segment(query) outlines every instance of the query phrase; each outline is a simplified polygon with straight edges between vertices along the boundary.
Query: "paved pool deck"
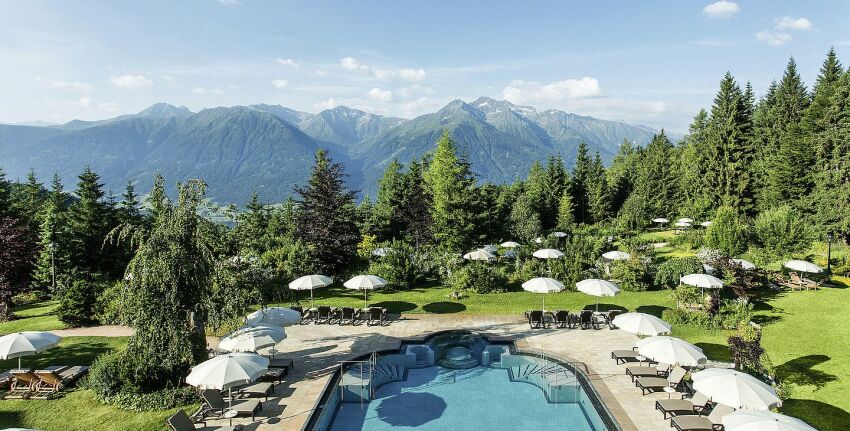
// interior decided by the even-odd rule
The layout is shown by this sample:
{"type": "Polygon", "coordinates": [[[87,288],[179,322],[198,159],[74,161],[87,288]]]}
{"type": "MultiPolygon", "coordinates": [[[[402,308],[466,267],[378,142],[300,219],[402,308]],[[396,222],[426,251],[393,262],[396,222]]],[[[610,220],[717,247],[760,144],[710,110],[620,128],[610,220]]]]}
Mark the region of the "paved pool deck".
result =
{"type": "MultiPolygon", "coordinates": [[[[410,314],[393,319],[387,326],[316,324],[298,325],[286,328],[288,337],[277,347],[283,352],[277,356],[294,359],[296,365],[285,381],[276,386],[274,397],[263,403],[263,409],[254,424],[248,419],[236,418],[232,424],[243,424],[246,430],[270,431],[275,430],[298,431],[304,428],[339,362],[377,351],[396,348],[401,340],[421,337],[430,333],[452,329],[467,329],[493,336],[507,337],[515,340],[519,348],[526,351],[545,352],[565,360],[581,362],[588,367],[590,380],[617,419],[624,431],[671,430],[669,424],[654,407],[655,400],[668,398],[668,394],[662,392],[643,396],[626,375],[624,365],[616,365],[609,355],[612,350],[631,348],[638,338],[626,332],[604,328],[599,330],[563,329],[530,329],[525,320],[518,316],[494,316],[410,314]]],[[[210,421],[205,429],[212,430],[227,424],[227,421],[210,421]]]]}

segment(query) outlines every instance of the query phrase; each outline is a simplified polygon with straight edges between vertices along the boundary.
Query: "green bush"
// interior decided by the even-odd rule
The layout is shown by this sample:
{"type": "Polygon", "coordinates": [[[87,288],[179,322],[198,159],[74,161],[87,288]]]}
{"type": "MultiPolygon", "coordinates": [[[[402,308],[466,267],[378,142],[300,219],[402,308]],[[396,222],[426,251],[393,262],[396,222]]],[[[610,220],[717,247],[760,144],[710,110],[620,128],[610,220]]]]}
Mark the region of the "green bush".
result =
{"type": "Polygon", "coordinates": [[[766,254],[762,259],[766,261],[779,259],[804,250],[811,244],[811,230],[802,219],[801,215],[797,213],[788,205],[784,205],[761,212],[754,221],[753,226],[754,239],[756,244],[766,254]]]}
{"type": "Polygon", "coordinates": [[[414,262],[415,258],[413,249],[407,243],[400,241],[394,241],[387,245],[390,250],[386,255],[377,259],[370,264],[368,272],[381,277],[388,281],[393,287],[403,289],[412,288],[420,277],[419,269],[414,262]]]}
{"type": "Polygon", "coordinates": [[[57,308],[57,314],[60,320],[72,326],[81,326],[90,325],[97,322],[95,312],[98,297],[106,287],[102,281],[90,280],[86,277],[83,277],[72,280],[67,281],[59,288],[59,304],[57,308]]]}
{"type": "Polygon", "coordinates": [[[746,222],[738,213],[735,209],[729,206],[724,206],[718,209],[715,217],[711,225],[707,228],[705,236],[705,245],[709,247],[720,251],[727,256],[735,256],[746,251],[748,244],[748,227],[746,222]]]}
{"type": "Polygon", "coordinates": [[[479,293],[499,292],[505,291],[508,282],[507,278],[502,271],[488,264],[479,262],[472,262],[465,265],[453,272],[450,278],[450,286],[457,291],[463,291],[479,293]]]}
{"type": "Polygon", "coordinates": [[[648,260],[632,254],[632,257],[626,260],[616,261],[611,264],[611,278],[617,280],[619,287],[626,291],[646,291],[652,288],[653,275],[651,266],[648,260]]]}
{"type": "Polygon", "coordinates": [[[97,321],[102,324],[109,325],[122,325],[126,323],[123,319],[122,313],[123,307],[122,299],[124,286],[122,281],[116,281],[101,292],[97,299],[95,309],[95,316],[97,321]]]}
{"type": "Polygon", "coordinates": [[[659,265],[656,271],[654,280],[656,285],[668,289],[672,289],[679,285],[679,279],[685,275],[696,273],[703,273],[703,268],[702,264],[696,257],[684,257],[680,258],[673,258],[659,265]]]}

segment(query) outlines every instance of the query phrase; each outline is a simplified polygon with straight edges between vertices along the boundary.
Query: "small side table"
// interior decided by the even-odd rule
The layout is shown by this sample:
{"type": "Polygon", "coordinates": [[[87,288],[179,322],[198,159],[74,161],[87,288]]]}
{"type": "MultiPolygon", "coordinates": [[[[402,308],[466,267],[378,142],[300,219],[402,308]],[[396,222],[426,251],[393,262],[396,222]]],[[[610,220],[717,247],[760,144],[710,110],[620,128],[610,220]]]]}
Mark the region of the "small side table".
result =
{"type": "Polygon", "coordinates": [[[642,365],[643,361],[645,361],[647,358],[645,356],[641,355],[637,356],[634,358],[638,360],[640,365],[642,365]]]}
{"type": "Polygon", "coordinates": [[[229,421],[229,425],[232,425],[232,418],[236,417],[239,413],[235,410],[226,410],[222,416],[222,417],[228,419],[229,421]]]}
{"type": "Polygon", "coordinates": [[[677,392],[676,389],[669,386],[667,386],[662,389],[668,394],[668,399],[671,399],[672,395],[672,394],[677,392]]]}

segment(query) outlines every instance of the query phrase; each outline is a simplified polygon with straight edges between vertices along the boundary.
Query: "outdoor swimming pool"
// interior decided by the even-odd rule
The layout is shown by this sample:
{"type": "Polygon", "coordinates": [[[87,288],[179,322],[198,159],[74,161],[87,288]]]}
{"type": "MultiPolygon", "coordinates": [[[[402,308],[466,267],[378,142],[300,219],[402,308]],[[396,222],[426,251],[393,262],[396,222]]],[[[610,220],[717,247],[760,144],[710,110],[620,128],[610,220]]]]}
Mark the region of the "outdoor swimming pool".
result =
{"type": "Polygon", "coordinates": [[[432,430],[520,430],[533,429],[602,431],[619,429],[607,413],[592,393],[589,397],[587,382],[573,372],[569,365],[538,356],[518,353],[509,344],[492,344],[474,334],[454,332],[435,336],[423,343],[405,343],[397,354],[384,352],[377,360],[373,357],[362,363],[349,363],[326,395],[323,408],[314,418],[311,430],[336,431],[375,431],[403,429],[432,430]]]}

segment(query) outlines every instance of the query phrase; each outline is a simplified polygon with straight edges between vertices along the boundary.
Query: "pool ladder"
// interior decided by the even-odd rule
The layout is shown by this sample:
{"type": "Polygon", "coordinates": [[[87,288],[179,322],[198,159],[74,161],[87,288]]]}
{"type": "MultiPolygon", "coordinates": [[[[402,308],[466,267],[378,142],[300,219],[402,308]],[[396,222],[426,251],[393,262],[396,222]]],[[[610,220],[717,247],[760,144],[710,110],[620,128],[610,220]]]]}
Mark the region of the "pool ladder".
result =
{"type": "Polygon", "coordinates": [[[547,400],[551,403],[559,403],[557,395],[561,392],[552,390],[555,387],[559,387],[564,383],[570,382],[573,383],[574,391],[573,400],[577,402],[580,388],[578,377],[575,373],[578,364],[587,367],[582,363],[578,363],[568,362],[567,364],[574,369],[572,372],[562,365],[550,359],[546,352],[541,351],[535,356],[540,359],[543,365],[539,367],[536,371],[540,378],[541,382],[540,386],[547,400]]]}
{"type": "Polygon", "coordinates": [[[390,381],[396,380],[402,375],[402,371],[395,365],[380,357],[377,352],[373,352],[367,360],[351,361],[341,361],[339,364],[339,379],[340,401],[345,402],[346,389],[358,388],[358,397],[361,405],[373,399],[375,395],[376,385],[376,381],[378,377],[383,376],[387,377],[390,381]]]}

